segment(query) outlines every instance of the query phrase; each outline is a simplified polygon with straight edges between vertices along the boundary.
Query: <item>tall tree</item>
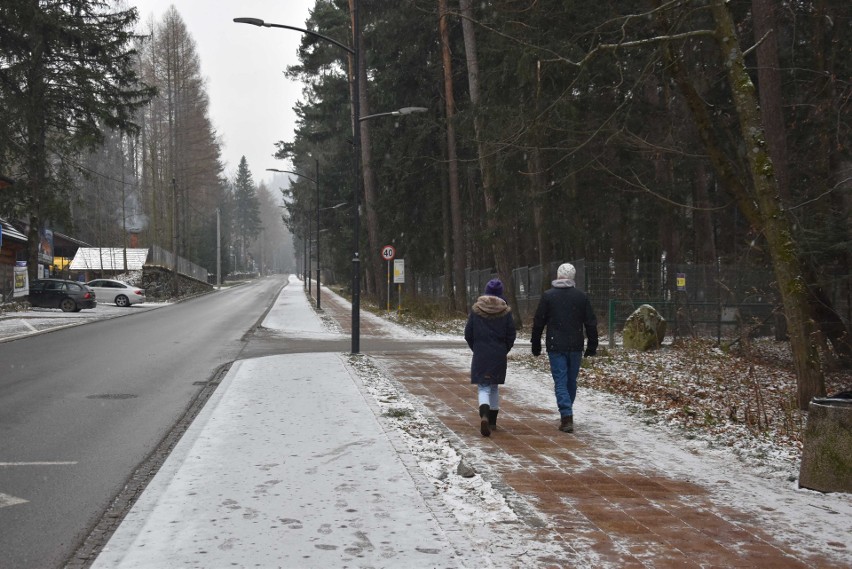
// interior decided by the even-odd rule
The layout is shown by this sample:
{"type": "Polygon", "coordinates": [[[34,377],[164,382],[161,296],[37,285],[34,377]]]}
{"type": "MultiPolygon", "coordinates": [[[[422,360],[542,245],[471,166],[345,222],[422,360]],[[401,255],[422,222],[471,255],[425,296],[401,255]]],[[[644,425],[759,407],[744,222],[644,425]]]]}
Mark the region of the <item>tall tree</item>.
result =
{"type": "Polygon", "coordinates": [[[115,131],[107,131],[102,144],[93,152],[80,158],[77,167],[82,173],[78,182],[80,190],[70,201],[70,209],[73,222],[69,227],[77,238],[97,246],[116,247],[127,247],[130,233],[139,233],[146,220],[139,197],[137,179],[132,166],[133,140],[115,131]]]}
{"type": "Polygon", "coordinates": [[[806,279],[790,219],[778,197],[779,189],[765,140],[762,118],[753,84],[747,72],[732,16],[724,0],[711,0],[711,8],[716,27],[717,37],[728,72],[728,80],[735,107],[738,114],[742,139],[746,145],[750,178],[758,211],[759,226],[763,231],[768,244],[786,315],[798,381],[799,408],[806,410],[812,398],[825,395],[825,384],[819,355],[814,337],[816,326],[811,316],[806,279]]]}
{"type": "Polygon", "coordinates": [[[157,86],[159,94],[146,109],[142,118],[144,141],[142,145],[142,185],[152,223],[147,233],[148,241],[161,245],[194,262],[200,262],[202,249],[210,251],[210,243],[198,242],[196,238],[209,241],[212,233],[205,229],[224,200],[225,188],[219,142],[209,117],[209,104],[195,43],[179,13],[172,5],[156,26],[152,22],[150,33],[143,46],[142,71],[146,81],[157,86]]]}
{"type": "Polygon", "coordinates": [[[752,0],[752,9],[754,25],[754,38],[757,63],[758,92],[768,151],[772,161],[780,196],[788,206],[791,205],[786,131],[782,92],[781,69],[778,51],[778,19],[776,11],[780,6],[771,0],[752,0]]]}
{"type": "Polygon", "coordinates": [[[466,288],[465,273],[466,261],[463,225],[462,217],[463,213],[460,193],[455,123],[456,117],[452,61],[449,28],[449,18],[447,0],[438,0],[440,38],[441,42],[445,108],[446,129],[447,169],[452,236],[452,277],[448,291],[452,308],[456,310],[466,309],[466,288]]]}
{"type": "Polygon", "coordinates": [[[470,99],[473,109],[474,123],[480,168],[482,189],[488,232],[488,237],[498,273],[504,284],[505,293],[512,308],[516,327],[522,328],[521,313],[517,302],[511,264],[505,242],[499,237],[504,233],[499,225],[497,215],[498,201],[496,195],[494,175],[494,164],[496,148],[485,139],[484,115],[480,106],[480,88],[479,67],[475,31],[473,25],[473,12],[470,0],[460,0],[460,11],[462,19],[470,99]]]}
{"type": "MultiPolygon", "coordinates": [[[[778,188],[766,143],[762,119],[753,82],[747,70],[732,16],[723,0],[710,0],[714,36],[719,45],[739,128],[738,134],[742,147],[746,149],[744,164],[739,164],[727,156],[716,138],[712,119],[703,101],[671,50],[667,50],[671,70],[689,105],[718,173],[754,227],[763,234],[771,258],[786,316],[798,381],[798,401],[801,409],[806,409],[812,397],[826,394],[820,359],[814,339],[815,325],[810,313],[805,275],[789,215],[778,196],[778,188]],[[748,174],[745,181],[738,179],[734,173],[742,168],[748,174]]],[[[664,27],[667,32],[670,28],[667,20],[664,27]]],[[[665,18],[664,14],[658,13],[658,18],[665,18]]]]}
{"type": "Polygon", "coordinates": [[[240,161],[236,175],[233,181],[233,192],[235,233],[238,239],[238,244],[237,248],[240,253],[240,262],[244,271],[249,268],[246,264],[246,255],[255,238],[260,234],[262,227],[260,216],[260,204],[257,194],[257,190],[244,155],[240,161]]]}
{"type": "MultiPolygon", "coordinates": [[[[760,279],[731,281],[730,300],[737,302],[747,288],[772,295],[774,262],[757,204],[739,107],[734,102],[709,0],[658,3],[651,11],[647,0],[592,3],[562,0],[463,2],[460,20],[434,0],[401,0],[395,3],[362,3],[370,106],[381,111],[412,103],[446,111],[451,92],[467,261],[471,268],[520,267],[574,259],[611,263],[620,283],[602,294],[640,295],[659,292],[654,283],[675,273],[672,262],[738,265],[740,273],[761,272],[760,279]],[[465,69],[466,57],[475,56],[465,73],[447,73],[447,50],[454,70],[465,69]],[[462,48],[466,25],[477,32],[466,34],[471,49],[462,48]]],[[[852,63],[844,34],[852,7],[822,0],[815,3],[787,3],[776,15],[778,67],[781,71],[781,117],[790,148],[790,205],[783,205],[797,231],[791,238],[827,288],[825,298],[848,311],[849,208],[843,192],[849,177],[844,152],[849,147],[848,92],[843,81],[852,63]]],[[[415,121],[371,120],[373,172],[377,180],[374,211],[380,239],[392,240],[420,272],[458,272],[457,238],[449,238],[447,120],[433,120],[430,127],[414,128],[415,121]]],[[[293,145],[295,166],[319,151],[325,152],[323,163],[350,164],[350,146],[341,120],[346,64],[337,48],[332,56],[313,39],[305,41],[306,101],[298,106],[303,120],[293,145]]],[[[332,37],[346,37],[349,0],[319,0],[309,25],[332,37]]],[[[728,2],[749,66],[758,50],[744,47],[756,37],[764,48],[775,34],[753,33],[749,9],[757,0],[728,2]]],[[[762,95],[758,64],[745,70],[762,95]]],[[[342,250],[338,264],[349,260],[342,250]]]]}
{"type": "MultiPolygon", "coordinates": [[[[380,220],[377,212],[378,192],[376,176],[372,157],[371,130],[369,121],[361,121],[354,126],[360,130],[360,145],[363,186],[364,191],[363,202],[366,218],[367,242],[368,248],[367,255],[361,254],[362,263],[366,257],[367,293],[383,297],[383,274],[379,252],[382,246],[379,236],[380,228],[380,220]]],[[[368,81],[367,54],[362,42],[362,30],[355,30],[355,16],[356,4],[353,0],[349,0],[349,7],[352,20],[352,45],[356,45],[356,53],[359,58],[359,76],[350,79],[359,83],[359,91],[360,118],[370,115],[370,107],[368,99],[368,81]]],[[[363,18],[360,25],[363,25],[363,18]]]]}
{"type": "Polygon", "coordinates": [[[111,128],[123,132],[134,132],[137,128],[132,116],[153,94],[153,90],[137,81],[133,26],[137,18],[136,9],[114,11],[110,2],[95,0],[71,0],[63,2],[47,2],[36,0],[9,0],[0,11],[0,98],[11,122],[5,124],[12,141],[8,158],[21,174],[15,199],[18,211],[27,211],[29,218],[29,250],[28,269],[31,278],[35,278],[38,266],[39,232],[46,222],[60,220],[67,216],[67,196],[72,187],[68,158],[84,148],[93,148],[102,140],[105,129],[111,128]]]}

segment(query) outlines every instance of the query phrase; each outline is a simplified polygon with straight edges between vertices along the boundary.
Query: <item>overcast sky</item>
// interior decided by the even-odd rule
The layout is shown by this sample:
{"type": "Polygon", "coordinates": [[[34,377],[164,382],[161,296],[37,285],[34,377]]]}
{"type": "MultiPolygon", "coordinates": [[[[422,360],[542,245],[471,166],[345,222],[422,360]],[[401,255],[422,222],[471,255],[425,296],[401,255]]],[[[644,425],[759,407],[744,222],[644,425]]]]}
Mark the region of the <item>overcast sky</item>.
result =
{"type": "Polygon", "coordinates": [[[234,17],[256,17],[268,22],[303,27],[315,0],[126,0],[128,4],[137,6],[141,31],[152,17],[158,23],[170,5],[174,5],[184,21],[196,45],[210,100],[210,117],[221,139],[225,173],[230,178],[235,173],[241,157],[245,155],[256,183],[273,179],[266,168],[288,169],[290,165],[274,159],[275,143],[280,140],[292,141],[296,118],[292,108],[301,97],[302,84],[287,78],[283,72],[287,66],[298,63],[297,51],[302,35],[295,31],[233,23],[234,17]]]}

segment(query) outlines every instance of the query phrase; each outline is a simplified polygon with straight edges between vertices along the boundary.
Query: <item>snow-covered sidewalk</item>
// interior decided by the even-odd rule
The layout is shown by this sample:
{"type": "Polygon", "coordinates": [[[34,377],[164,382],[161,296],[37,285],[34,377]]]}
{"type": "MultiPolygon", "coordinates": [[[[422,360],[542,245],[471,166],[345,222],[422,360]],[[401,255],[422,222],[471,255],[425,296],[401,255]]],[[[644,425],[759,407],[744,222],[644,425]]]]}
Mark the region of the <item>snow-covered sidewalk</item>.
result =
{"type": "MultiPolygon", "coordinates": [[[[402,444],[380,424],[357,376],[351,374],[341,354],[319,353],[276,356],[237,361],[93,564],[97,568],[230,567],[329,567],[354,566],[463,567],[452,515],[427,506],[417,486],[424,485],[402,444]]],[[[266,318],[263,326],[298,333],[325,334],[296,280],[290,282],[266,318]]]]}
{"type": "MultiPolygon", "coordinates": [[[[359,371],[365,383],[376,388],[377,398],[395,420],[420,463],[471,538],[480,540],[473,545],[491,551],[491,561],[547,559],[547,551],[525,538],[506,510],[507,506],[519,514],[530,504],[549,526],[536,532],[536,541],[548,542],[548,534],[567,541],[567,548],[555,558],[579,567],[618,567],[629,562],[596,557],[598,544],[581,545],[579,534],[585,523],[603,530],[613,524],[627,528],[627,532],[607,531],[611,546],[633,555],[648,567],[666,565],[667,554],[680,555],[685,565],[722,564],[764,566],[772,554],[789,566],[834,567],[852,565],[849,529],[852,525],[852,495],[826,494],[797,487],[798,466],[793,467],[781,457],[765,456],[755,459],[763,447],[747,448],[696,436],[645,415],[634,401],[582,386],[577,400],[578,431],[567,437],[550,436],[557,423],[551,374],[529,365],[529,343],[519,342],[512,352],[508,382],[501,391],[505,430],[486,440],[478,435],[474,389],[466,383],[471,354],[466,350],[441,350],[422,355],[375,354],[373,366],[364,365],[359,371]],[[485,482],[492,481],[501,493],[495,498],[483,484],[463,486],[456,477],[443,475],[453,467],[454,449],[478,467],[485,482]],[[384,385],[403,383],[394,394],[381,391],[384,385]],[[450,425],[453,450],[441,438],[450,425]],[[558,529],[568,515],[567,534],[558,529]],[[459,411],[468,425],[459,424],[459,411]],[[564,489],[548,493],[548,487],[564,489]]],[[[372,333],[401,336],[398,324],[372,316],[361,325],[372,333]]],[[[333,303],[325,300],[326,313],[333,303]]]]}
{"type": "MultiPolygon", "coordinates": [[[[504,396],[503,427],[489,439],[478,437],[476,420],[463,424],[474,411],[474,391],[462,380],[470,355],[463,349],[421,350],[416,345],[417,334],[367,312],[362,314],[362,331],[380,336],[412,339],[412,354],[390,352],[369,357],[332,353],[297,354],[238,360],[97,560],[94,567],[337,567],[564,567],[615,568],[634,561],[651,568],[678,559],[687,566],[730,563],[757,567],[769,556],[791,567],[852,567],[847,529],[852,525],[852,501],[847,495],[826,495],[798,488],[788,474],[751,468],[735,455],[735,449],[714,447],[703,440],[687,440],[626,410],[629,403],[607,394],[584,388],[576,410],[583,419],[573,437],[556,432],[551,422],[554,406],[550,375],[513,361],[504,396]],[[478,471],[472,479],[459,476],[455,469],[462,459],[478,471]],[[418,392],[421,372],[437,385],[418,392]]],[[[330,293],[323,298],[325,313],[321,321],[307,301],[300,281],[291,280],[262,324],[283,339],[337,337],[340,331],[330,324],[337,304],[340,316],[347,314],[346,302],[330,293]]]]}

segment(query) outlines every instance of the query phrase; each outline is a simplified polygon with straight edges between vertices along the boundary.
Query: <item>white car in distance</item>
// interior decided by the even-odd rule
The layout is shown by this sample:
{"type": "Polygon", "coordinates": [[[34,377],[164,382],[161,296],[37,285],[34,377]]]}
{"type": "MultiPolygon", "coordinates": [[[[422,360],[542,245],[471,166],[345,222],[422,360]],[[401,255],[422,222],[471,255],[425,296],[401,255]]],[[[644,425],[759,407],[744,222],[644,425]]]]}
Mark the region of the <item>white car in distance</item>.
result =
{"type": "Polygon", "coordinates": [[[144,289],[130,285],[121,281],[110,279],[97,279],[88,282],[87,285],[95,291],[95,296],[100,303],[115,303],[116,306],[126,307],[146,301],[144,289]]]}

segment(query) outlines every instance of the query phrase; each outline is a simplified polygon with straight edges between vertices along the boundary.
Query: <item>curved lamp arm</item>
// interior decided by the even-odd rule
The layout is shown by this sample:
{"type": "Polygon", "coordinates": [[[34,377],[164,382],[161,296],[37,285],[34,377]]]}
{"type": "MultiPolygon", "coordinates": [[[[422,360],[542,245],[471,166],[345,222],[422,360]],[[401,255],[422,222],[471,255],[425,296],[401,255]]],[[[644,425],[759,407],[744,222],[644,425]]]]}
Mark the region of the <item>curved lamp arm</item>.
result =
{"type": "Polygon", "coordinates": [[[268,23],[263,20],[258,18],[241,17],[232,19],[236,23],[243,23],[263,27],[271,27],[287,29],[297,31],[322,39],[331,43],[353,55],[355,54],[354,49],[331,38],[322,34],[303,28],[280,24],[268,23]]]}
{"type": "Polygon", "coordinates": [[[417,113],[422,113],[428,111],[428,109],[423,107],[404,107],[395,111],[379,113],[363,116],[359,118],[359,122],[378,117],[385,116],[399,116],[412,114],[417,113]]]}
{"type": "Polygon", "coordinates": [[[306,179],[312,182],[316,183],[315,179],[300,173],[293,171],[276,169],[272,168],[267,168],[266,171],[281,173],[286,173],[298,176],[306,179]]]}

